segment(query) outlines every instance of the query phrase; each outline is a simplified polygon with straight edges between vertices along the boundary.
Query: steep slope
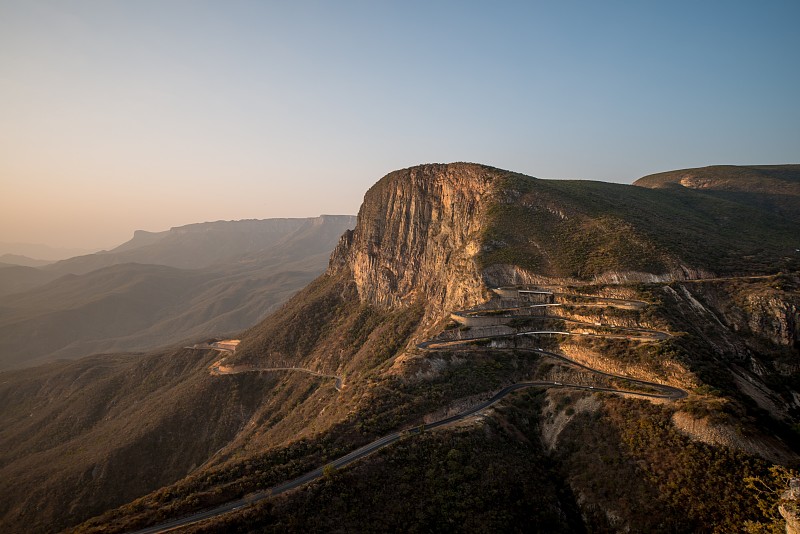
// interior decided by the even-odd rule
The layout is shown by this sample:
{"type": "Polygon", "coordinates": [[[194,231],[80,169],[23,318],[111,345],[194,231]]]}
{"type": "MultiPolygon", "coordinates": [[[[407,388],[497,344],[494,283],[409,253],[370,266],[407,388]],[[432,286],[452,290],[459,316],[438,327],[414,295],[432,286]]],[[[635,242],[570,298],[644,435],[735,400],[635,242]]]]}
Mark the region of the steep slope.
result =
{"type": "Polygon", "coordinates": [[[363,300],[390,307],[421,293],[439,309],[456,307],[481,299],[484,279],[495,286],[533,278],[588,280],[624,279],[661,280],[713,275],[774,272],[798,267],[798,224],[758,207],[749,208],[690,190],[660,189],[654,190],[618,184],[561,180],[543,180],[483,166],[464,164],[422,166],[391,173],[371,188],[359,215],[359,225],[347,239],[345,255],[363,300]]]}
{"type": "MultiPolygon", "coordinates": [[[[319,218],[296,220],[296,231],[283,234],[267,249],[239,257],[231,263],[210,268],[189,270],[157,265],[119,264],[80,275],[66,275],[47,284],[22,293],[6,296],[0,309],[0,368],[29,366],[57,358],[73,358],[95,353],[151,349],[155,347],[235,332],[253,324],[321,273],[339,235],[349,226],[351,218],[323,216],[319,218]]],[[[46,271],[33,271],[47,275],[46,271]]]]}
{"type": "MultiPolygon", "coordinates": [[[[562,180],[539,180],[517,175],[505,178],[502,195],[490,211],[481,263],[487,267],[508,262],[535,274],[559,278],[610,280],[662,280],[714,275],[774,272],[798,268],[798,225],[767,210],[750,207],[683,188],[648,189],[627,185],[562,180]]],[[[514,281],[500,276],[495,282],[504,283],[514,281]]]]}
{"type": "Polygon", "coordinates": [[[367,192],[356,229],[344,237],[334,264],[350,266],[362,300],[376,305],[392,307],[421,293],[437,311],[459,307],[484,298],[483,281],[496,285],[539,277],[582,280],[600,280],[612,278],[680,279],[712,274],[776,272],[780,267],[797,268],[799,256],[796,251],[798,226],[769,211],[757,208],[743,209],[741,205],[689,191],[666,189],[653,190],[618,184],[561,180],[541,180],[476,164],[425,165],[388,174],[367,192]]]}
{"type": "MultiPolygon", "coordinates": [[[[693,191],[652,190],[633,186],[539,180],[476,164],[422,165],[389,174],[368,191],[354,230],[342,236],[326,272],[261,323],[245,332],[236,354],[219,355],[201,351],[154,354],[118,373],[121,388],[135,396],[115,399],[114,407],[83,390],[66,392],[75,376],[48,369],[47,380],[16,372],[3,374],[7,394],[14,415],[2,436],[12,453],[4,469],[17,483],[0,491],[7,531],[73,526],[99,509],[107,512],[77,527],[80,532],[124,532],[176,518],[282,484],[395,431],[407,429],[392,445],[341,470],[327,467],[321,477],[290,492],[186,528],[190,531],[303,531],[315,529],[393,531],[467,530],[507,531],[534,524],[551,531],[738,531],[746,521],[768,522],[745,478],[769,479],[770,468],[783,469],[797,461],[796,413],[786,405],[770,415],[751,394],[774,400],[796,398],[798,373],[786,356],[796,345],[797,276],[776,274],[775,258],[791,266],[786,247],[798,235],[796,224],[753,207],[744,223],[740,205],[693,191]],[[185,425],[179,438],[208,453],[185,477],[175,468],[133,487],[81,485],[95,469],[117,483],[143,463],[154,472],[176,461],[176,442],[151,441],[146,459],[129,452],[124,434],[117,439],[130,464],[109,463],[91,437],[128,423],[133,437],[149,419],[131,417],[139,403],[154,402],[165,415],[155,420],[209,413],[223,425],[217,397],[191,396],[192,405],[158,402],[148,389],[171,375],[164,367],[173,361],[186,361],[188,384],[236,384],[244,406],[223,404],[237,429],[221,442],[185,425]],[[427,432],[425,425],[466,410],[506,390],[496,404],[452,425],[427,432]],[[62,421],[79,413],[100,413],[92,425],[78,426],[67,436],[47,422],[63,409],[62,421]],[[484,326],[449,324],[450,312],[472,306],[453,318],[480,317],[484,326]],[[733,280],[685,281],[705,273],[758,276],[733,280]],[[35,461],[32,452],[51,462],[28,479],[23,468],[35,461]],[[66,463],[58,460],[63,444],[88,450],[66,463]],[[36,428],[19,424],[36,406],[44,407],[36,428]],[[47,506],[48,499],[70,506],[69,516],[47,506]],[[537,282],[519,290],[496,285],[537,282]],[[773,236],[761,236],[762,225],[774,227],[773,236]],[[46,479],[49,495],[34,491],[46,479]],[[272,382],[245,388],[254,379],[272,382]],[[36,518],[24,510],[46,509],[36,518]],[[435,336],[438,345],[418,344],[435,336]]],[[[94,367],[88,360],[73,363],[83,374],[94,367]]]]}
{"type": "Polygon", "coordinates": [[[197,273],[167,267],[130,264],[111,267],[83,276],[69,275],[28,293],[8,297],[0,314],[0,365],[4,368],[34,365],[60,356],[84,356],[94,351],[81,352],[87,349],[87,344],[130,336],[170,316],[172,309],[190,298],[195,287],[203,283],[203,277],[197,273]]]}
{"type": "Polygon", "coordinates": [[[155,244],[167,237],[170,231],[174,231],[174,229],[169,231],[155,232],[151,232],[143,230],[136,230],[133,237],[128,241],[112,249],[109,253],[121,253],[155,244]]]}
{"type": "Polygon", "coordinates": [[[252,415],[259,391],[275,387],[275,377],[251,375],[232,380],[213,380],[206,371],[214,355],[180,350],[147,355],[121,355],[97,357],[4,375],[0,385],[1,419],[0,485],[4,498],[0,508],[0,522],[5,530],[53,532],[64,526],[183,477],[201,464],[235,435],[252,415]]]}
{"type": "Polygon", "coordinates": [[[481,247],[480,238],[486,210],[490,204],[488,197],[502,175],[501,171],[482,166],[457,164],[448,166],[430,165],[390,173],[367,192],[355,228],[339,261],[349,266],[358,289],[361,300],[379,306],[393,307],[424,295],[430,307],[440,312],[445,308],[457,307],[485,296],[480,290],[482,283],[474,260],[481,247]]]}

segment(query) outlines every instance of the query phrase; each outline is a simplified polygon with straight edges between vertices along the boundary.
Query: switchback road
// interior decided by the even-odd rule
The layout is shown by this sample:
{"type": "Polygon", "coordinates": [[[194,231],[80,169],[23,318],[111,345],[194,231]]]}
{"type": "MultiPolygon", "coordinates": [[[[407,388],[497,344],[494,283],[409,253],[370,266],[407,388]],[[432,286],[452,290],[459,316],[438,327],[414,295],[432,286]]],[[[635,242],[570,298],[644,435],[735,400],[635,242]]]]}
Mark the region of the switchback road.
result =
{"type": "MultiPolygon", "coordinates": [[[[530,331],[498,336],[460,340],[442,341],[430,340],[418,345],[419,350],[434,351],[441,349],[470,351],[485,350],[528,352],[550,357],[596,375],[623,380],[658,392],[648,393],[637,391],[552,381],[533,381],[516,383],[499,390],[489,398],[463,411],[428,424],[393,432],[377,439],[345,455],[289,481],[257,493],[250,494],[236,500],[171,521],[137,531],[133,534],[149,534],[171,531],[237,510],[291,490],[324,476],[326,466],[341,468],[407,437],[462,421],[492,406],[510,394],[523,389],[538,387],[572,389],[596,392],[606,392],[653,399],[662,399],[672,401],[684,398],[689,394],[680,388],[601,371],[556,353],[533,348],[494,349],[487,347],[477,347],[470,342],[478,340],[521,335],[566,334],[563,332],[540,332],[530,331]]],[[[286,367],[282,368],[259,368],[244,369],[237,372],[292,370],[307,372],[311,374],[336,378],[341,387],[340,377],[326,375],[300,368],[286,367]]],[[[650,334],[645,341],[659,341],[669,334],[647,329],[635,329],[638,334],[650,334]]],[[[637,335],[624,335],[620,336],[638,340],[637,335]]],[[[219,370],[221,360],[213,365],[219,370]]],[[[487,314],[493,310],[484,310],[487,314]]]]}
{"type": "Polygon", "coordinates": [[[334,386],[337,391],[341,391],[344,386],[342,377],[337,375],[332,375],[323,373],[300,367],[287,366],[281,367],[261,367],[243,366],[227,368],[222,366],[225,357],[212,364],[209,368],[212,375],[230,375],[254,372],[272,372],[277,371],[300,372],[323,378],[328,378],[336,380],[334,386]]]}

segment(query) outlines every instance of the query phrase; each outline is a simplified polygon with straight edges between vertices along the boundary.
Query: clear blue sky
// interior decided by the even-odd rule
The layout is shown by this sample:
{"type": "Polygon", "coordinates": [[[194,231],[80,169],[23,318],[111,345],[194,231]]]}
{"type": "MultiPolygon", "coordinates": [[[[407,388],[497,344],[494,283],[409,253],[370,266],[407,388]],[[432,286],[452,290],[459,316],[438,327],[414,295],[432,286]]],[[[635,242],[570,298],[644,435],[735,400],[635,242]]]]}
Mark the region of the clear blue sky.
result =
{"type": "Polygon", "coordinates": [[[713,164],[800,163],[800,1],[487,2],[401,1],[268,2],[0,0],[0,241],[42,242],[64,246],[110,246],[126,240],[136,228],[155,230],[206,220],[355,213],[366,189],[388,171],[425,162],[476,161],[541,177],[629,182],[651,172],[713,164]]]}

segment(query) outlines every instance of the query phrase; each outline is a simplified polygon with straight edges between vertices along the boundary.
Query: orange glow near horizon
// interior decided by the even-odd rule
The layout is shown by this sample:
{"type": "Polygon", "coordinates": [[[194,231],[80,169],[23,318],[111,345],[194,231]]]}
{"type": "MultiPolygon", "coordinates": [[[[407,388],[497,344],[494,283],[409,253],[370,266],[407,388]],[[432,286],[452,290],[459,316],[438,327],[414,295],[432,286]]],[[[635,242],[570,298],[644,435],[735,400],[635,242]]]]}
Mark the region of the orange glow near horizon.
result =
{"type": "Polygon", "coordinates": [[[800,142],[799,69],[795,68],[800,39],[794,23],[800,16],[800,3],[732,3],[724,9],[678,1],[662,5],[588,3],[579,9],[567,4],[510,3],[500,8],[489,3],[466,6],[457,3],[269,2],[4,0],[0,12],[0,242],[29,242],[83,248],[113,247],[129,239],[135,229],[158,231],[194,222],[356,213],[366,190],[387,172],[423,163],[465,161],[481,163],[544,178],[574,178],[628,183],[653,172],[715,164],[796,163],[800,142]],[[681,39],[652,29],[654,19],[663,27],[681,27],[681,39]]]}

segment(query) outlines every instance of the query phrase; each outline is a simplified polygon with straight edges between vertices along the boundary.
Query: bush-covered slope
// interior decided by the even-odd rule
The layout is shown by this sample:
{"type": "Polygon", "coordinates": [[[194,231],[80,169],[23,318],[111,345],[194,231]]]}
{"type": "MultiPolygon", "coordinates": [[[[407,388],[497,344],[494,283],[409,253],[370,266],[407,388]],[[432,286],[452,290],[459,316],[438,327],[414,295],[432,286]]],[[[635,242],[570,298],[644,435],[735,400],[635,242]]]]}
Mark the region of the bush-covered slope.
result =
{"type": "MultiPolygon", "coordinates": [[[[758,496],[745,479],[769,480],[771,467],[785,471],[797,463],[795,396],[798,371],[790,359],[798,344],[796,275],[689,282],[677,280],[708,272],[732,275],[772,272],[794,235],[791,221],[691,190],[654,190],[632,186],[539,180],[478,165],[424,165],[389,174],[368,192],[354,231],[344,234],[326,272],[261,323],[244,332],[237,354],[224,357],[235,375],[209,374],[212,354],[179,352],[147,356],[119,372],[119,389],[139,392],[112,404],[115,411],[67,434],[54,426],[55,443],[47,443],[47,419],[42,419],[40,434],[20,423],[47,390],[55,391],[46,414],[64,403],[64,419],[86,409],[106,413],[69,387],[75,376],[59,371],[38,382],[32,374],[4,373],[4,379],[29,385],[12,393],[19,408],[4,437],[16,452],[4,469],[19,469],[35,461],[24,450],[58,450],[60,440],[77,440],[92,453],[73,456],[71,470],[91,474],[105,446],[94,431],[117,429],[119,444],[133,442],[151,418],[133,418],[139,405],[158,406],[165,421],[210,412],[217,424],[237,426],[223,444],[200,432],[182,434],[207,456],[183,474],[174,469],[148,487],[99,495],[91,484],[83,494],[87,505],[72,515],[51,513],[58,526],[76,525],[98,510],[103,513],[75,528],[80,532],[125,532],[215,506],[293,479],[392,431],[416,427],[465,410],[509,385],[537,380],[539,387],[516,392],[455,427],[406,434],[397,444],[278,498],[187,528],[191,531],[437,530],[724,532],[739,530],[749,521],[779,526],[762,509],[774,511],[778,493],[758,496]],[[193,362],[185,383],[230,389],[224,402],[207,389],[173,405],[148,388],[170,376],[162,366],[182,358],[193,362]],[[562,305],[537,316],[521,296],[489,299],[488,278],[504,283],[537,280],[562,305]],[[451,324],[449,312],[481,303],[499,320],[483,337],[479,328],[451,324]],[[599,388],[655,391],[657,384],[635,385],[624,377],[669,384],[688,397],[620,398],[599,388]],[[448,328],[447,338],[479,338],[433,350],[416,345],[448,328]],[[616,334],[625,329],[660,334],[646,339],[616,334]],[[534,349],[545,349],[583,364],[583,368],[534,349]],[[625,283],[625,273],[639,272],[638,283],[625,283]],[[153,366],[150,377],[139,374],[145,361],[153,366]],[[571,334],[530,334],[553,328],[571,334]]],[[[49,496],[31,490],[39,481],[13,473],[22,482],[4,492],[6,530],[24,530],[28,517],[19,511],[43,505],[49,496]]],[[[36,475],[54,480],[50,489],[61,503],[80,480],[43,467],[36,475]]],[[[130,464],[105,471],[118,484],[140,461],[163,467],[163,457],[129,454],[130,464]]]]}
{"type": "Polygon", "coordinates": [[[196,468],[232,439],[253,413],[261,392],[275,385],[275,376],[248,375],[229,380],[213,380],[207,370],[215,355],[179,350],[142,355],[108,355],[4,374],[0,390],[0,443],[0,522],[5,532],[52,532],[174,481],[196,468]]]}
{"type": "Polygon", "coordinates": [[[679,278],[696,276],[700,273],[733,274],[776,272],[782,269],[796,269],[800,262],[800,224],[789,221],[769,210],[750,207],[685,188],[662,188],[656,189],[598,182],[534,179],[520,175],[509,175],[502,181],[497,193],[497,202],[490,207],[485,227],[485,244],[481,262],[485,267],[498,263],[507,263],[520,266],[539,275],[588,279],[612,272],[636,271],[679,278]]]}
{"type": "Polygon", "coordinates": [[[747,206],[774,212],[800,223],[800,165],[742,166],[720,165],[700,168],[672,171],[646,176],[636,181],[633,185],[650,188],[663,188],[680,186],[700,191],[710,196],[729,200],[747,206]]]}

